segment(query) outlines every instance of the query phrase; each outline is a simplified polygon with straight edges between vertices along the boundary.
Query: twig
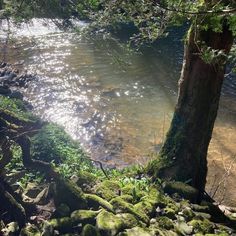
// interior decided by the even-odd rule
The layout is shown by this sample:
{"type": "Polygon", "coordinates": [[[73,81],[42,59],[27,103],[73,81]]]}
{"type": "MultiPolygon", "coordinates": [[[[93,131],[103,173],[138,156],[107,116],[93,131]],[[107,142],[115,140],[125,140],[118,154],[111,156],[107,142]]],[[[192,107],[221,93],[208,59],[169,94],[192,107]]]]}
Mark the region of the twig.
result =
{"type": "Polygon", "coordinates": [[[103,163],[99,161],[89,158],[89,159],[95,163],[98,163],[102,171],[103,172],[107,179],[111,179],[110,178],[105,170],[103,166],[103,163]]]}

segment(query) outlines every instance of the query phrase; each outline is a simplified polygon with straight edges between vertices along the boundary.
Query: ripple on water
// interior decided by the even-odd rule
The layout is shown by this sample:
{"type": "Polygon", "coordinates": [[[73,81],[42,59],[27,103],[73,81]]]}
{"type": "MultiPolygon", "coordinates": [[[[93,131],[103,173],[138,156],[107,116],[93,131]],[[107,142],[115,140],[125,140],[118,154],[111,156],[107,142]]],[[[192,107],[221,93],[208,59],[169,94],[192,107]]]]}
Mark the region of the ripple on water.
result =
{"type": "MultiPolygon", "coordinates": [[[[60,31],[50,24],[46,26],[42,21],[34,20],[32,25],[16,30],[16,48],[11,52],[13,61],[24,61],[24,65],[29,70],[37,73],[41,79],[35,84],[31,84],[25,92],[27,98],[34,106],[35,112],[45,119],[62,125],[73,138],[79,139],[94,159],[98,159],[112,167],[121,167],[135,163],[144,163],[150,158],[150,154],[159,150],[163,141],[171,119],[177,95],[177,81],[179,76],[182,59],[182,46],[179,40],[182,36],[175,32],[170,33],[170,38],[161,41],[155,48],[146,48],[142,54],[131,53],[118,45],[114,40],[101,40],[100,38],[84,39],[79,35],[60,31]],[[174,37],[175,43],[171,43],[174,37]]],[[[236,153],[236,120],[235,81],[228,77],[224,84],[220,110],[209,149],[209,171],[207,188],[209,192],[214,192],[218,184],[233,184],[233,178],[236,172],[233,161],[236,153]],[[231,176],[222,180],[222,176],[228,171],[230,165],[231,176]]],[[[231,188],[225,199],[230,203],[236,205],[233,198],[236,194],[231,188]]],[[[219,192],[218,200],[223,195],[219,192]]]]}

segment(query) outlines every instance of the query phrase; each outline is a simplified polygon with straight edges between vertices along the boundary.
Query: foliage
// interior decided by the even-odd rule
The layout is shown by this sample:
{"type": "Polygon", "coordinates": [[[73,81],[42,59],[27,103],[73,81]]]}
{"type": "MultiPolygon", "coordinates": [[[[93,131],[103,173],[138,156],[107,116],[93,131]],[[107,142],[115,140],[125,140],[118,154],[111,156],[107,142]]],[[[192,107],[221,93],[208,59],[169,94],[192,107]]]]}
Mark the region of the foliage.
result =
{"type": "Polygon", "coordinates": [[[31,113],[27,111],[24,104],[21,100],[17,99],[11,99],[7,97],[0,95],[0,105],[1,103],[0,111],[2,110],[6,111],[11,114],[18,118],[19,120],[26,121],[36,121],[39,119],[36,117],[31,113]]]}

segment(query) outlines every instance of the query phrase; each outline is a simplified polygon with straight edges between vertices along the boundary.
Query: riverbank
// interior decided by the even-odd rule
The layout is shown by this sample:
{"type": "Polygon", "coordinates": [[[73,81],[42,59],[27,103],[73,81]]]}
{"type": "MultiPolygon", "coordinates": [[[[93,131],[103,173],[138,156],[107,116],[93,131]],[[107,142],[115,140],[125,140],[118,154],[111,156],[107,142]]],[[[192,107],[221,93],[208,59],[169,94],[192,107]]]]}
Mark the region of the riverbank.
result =
{"type": "MultiPolygon", "coordinates": [[[[93,235],[108,236],[118,235],[123,236],[145,235],[149,236],[160,235],[234,235],[234,222],[226,218],[220,210],[213,204],[206,201],[196,204],[196,190],[182,183],[172,182],[163,183],[160,179],[159,183],[153,183],[149,177],[145,175],[145,169],[140,167],[127,168],[121,171],[104,169],[101,163],[96,162],[97,167],[82,149],[78,142],[73,141],[62,128],[54,124],[43,122],[29,111],[30,105],[24,102],[22,94],[16,89],[26,85],[36,77],[27,75],[23,76],[8,64],[1,64],[0,110],[1,146],[1,176],[0,180],[1,202],[0,210],[1,220],[0,230],[3,235],[78,235],[89,236],[93,235]],[[24,77],[24,83],[18,83],[24,77]]],[[[232,211],[231,217],[235,215],[232,211]]]]}

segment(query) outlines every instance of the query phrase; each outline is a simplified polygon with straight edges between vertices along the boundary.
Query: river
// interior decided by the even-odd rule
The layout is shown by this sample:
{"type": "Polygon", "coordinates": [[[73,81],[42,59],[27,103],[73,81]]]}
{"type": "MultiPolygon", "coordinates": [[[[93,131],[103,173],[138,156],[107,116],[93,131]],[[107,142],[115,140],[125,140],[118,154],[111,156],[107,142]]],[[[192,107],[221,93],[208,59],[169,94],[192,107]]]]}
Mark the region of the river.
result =
{"type": "MultiPolygon", "coordinates": [[[[35,114],[39,115],[42,119],[55,122],[63,126],[68,133],[75,139],[80,141],[92,158],[102,161],[106,166],[121,168],[133,164],[144,164],[158,153],[171,120],[177,96],[177,84],[181,68],[183,49],[180,33],[176,30],[172,30],[166,39],[161,39],[156,46],[143,48],[142,53],[133,51],[111,38],[104,36],[90,37],[84,37],[77,33],[61,31],[51,23],[35,19],[32,24],[15,27],[11,27],[11,40],[13,47],[8,53],[6,59],[14,64],[23,64],[24,68],[33,73],[37,73],[39,79],[23,91],[26,99],[33,105],[35,114]]],[[[220,108],[208,154],[208,174],[207,191],[211,196],[216,191],[215,198],[223,203],[236,206],[236,169],[235,165],[236,151],[236,80],[228,77],[224,83],[220,108]]],[[[2,31],[0,39],[4,39],[6,32],[2,31]]],[[[78,27],[84,27],[85,23],[79,22],[78,27]]]]}

